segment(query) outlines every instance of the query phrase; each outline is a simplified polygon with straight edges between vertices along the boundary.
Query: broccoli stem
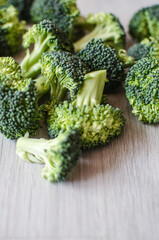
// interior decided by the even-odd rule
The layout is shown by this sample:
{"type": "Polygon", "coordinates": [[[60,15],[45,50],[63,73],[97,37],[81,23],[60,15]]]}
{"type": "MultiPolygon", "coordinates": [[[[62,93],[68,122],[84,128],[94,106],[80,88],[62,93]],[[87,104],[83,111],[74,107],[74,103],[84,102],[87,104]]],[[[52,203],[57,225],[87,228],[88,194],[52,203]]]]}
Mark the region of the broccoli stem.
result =
{"type": "Polygon", "coordinates": [[[102,26],[97,26],[99,27],[95,27],[95,29],[86,35],[76,42],[74,44],[75,51],[82,51],[80,50],[84,49],[88,42],[89,42],[93,39],[95,39],[100,38],[104,40],[104,42],[114,39],[114,32],[111,31],[111,27],[109,31],[108,27],[107,29],[102,26]],[[100,37],[99,35],[100,32],[100,37]]]}
{"type": "Polygon", "coordinates": [[[27,77],[32,77],[32,78],[37,76],[41,71],[41,63],[40,65],[39,61],[42,55],[48,48],[48,43],[52,36],[47,36],[45,40],[44,39],[45,36],[41,36],[43,37],[36,39],[34,46],[34,48],[32,52],[30,53],[29,49],[27,49],[26,54],[26,55],[20,65],[21,65],[22,71],[24,76],[27,77]]]}
{"type": "Polygon", "coordinates": [[[30,161],[36,163],[45,163],[44,158],[45,160],[46,154],[45,152],[49,145],[47,143],[48,140],[44,139],[35,139],[24,137],[22,137],[18,139],[17,144],[17,152],[19,152],[22,159],[30,161]]]}
{"type": "Polygon", "coordinates": [[[49,81],[44,77],[42,76],[34,80],[35,81],[35,85],[37,89],[37,98],[39,99],[44,95],[50,90],[50,85],[49,81]]]}
{"type": "Polygon", "coordinates": [[[105,70],[98,70],[100,71],[96,71],[89,73],[85,75],[84,80],[83,86],[79,93],[78,92],[77,97],[75,101],[74,100],[74,105],[80,107],[81,109],[84,105],[88,107],[90,106],[92,107],[97,105],[101,103],[101,99],[102,99],[105,82],[109,82],[108,81],[106,77],[107,71],[105,70]]]}

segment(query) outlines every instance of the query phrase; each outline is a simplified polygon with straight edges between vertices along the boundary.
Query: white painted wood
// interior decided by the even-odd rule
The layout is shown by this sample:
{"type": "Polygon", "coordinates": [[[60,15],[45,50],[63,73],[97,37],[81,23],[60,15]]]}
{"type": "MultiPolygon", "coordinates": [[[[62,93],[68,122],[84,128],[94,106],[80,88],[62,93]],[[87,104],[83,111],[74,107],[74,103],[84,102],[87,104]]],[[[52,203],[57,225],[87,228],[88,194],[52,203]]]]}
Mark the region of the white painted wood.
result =
{"type": "MultiPolygon", "coordinates": [[[[130,107],[123,93],[109,96],[109,103],[116,107],[120,107],[123,111],[127,121],[124,132],[119,138],[114,140],[109,146],[86,153],[85,152],[66,183],[51,184],[41,178],[41,166],[34,164],[24,162],[15,156],[15,141],[8,140],[0,134],[0,239],[5,240],[19,240],[23,239],[32,240],[38,239],[43,240],[107,240],[159,240],[159,130],[159,126],[148,126],[138,122],[136,118],[132,115],[130,107]]],[[[102,0],[79,0],[78,2],[83,14],[90,12],[96,12],[104,10],[113,12],[121,18],[123,24],[127,26],[128,20],[133,13],[135,11],[143,5],[154,3],[158,3],[158,1],[142,0],[123,0],[119,1],[115,0],[108,1],[102,0]]],[[[39,136],[43,135],[42,131],[39,136]]]]}

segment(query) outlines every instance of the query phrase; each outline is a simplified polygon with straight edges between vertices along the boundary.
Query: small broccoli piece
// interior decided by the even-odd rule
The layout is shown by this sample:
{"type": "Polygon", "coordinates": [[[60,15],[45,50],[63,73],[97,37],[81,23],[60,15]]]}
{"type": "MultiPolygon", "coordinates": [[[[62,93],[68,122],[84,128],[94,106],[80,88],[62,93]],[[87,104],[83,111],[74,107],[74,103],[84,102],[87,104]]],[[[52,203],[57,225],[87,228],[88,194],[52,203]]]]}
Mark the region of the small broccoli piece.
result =
{"type": "Polygon", "coordinates": [[[58,135],[60,130],[66,130],[70,127],[75,127],[79,130],[81,139],[81,144],[83,149],[87,149],[92,148],[103,145],[109,143],[112,138],[120,134],[123,128],[125,121],[121,110],[112,107],[108,105],[100,105],[102,97],[104,86],[105,81],[107,81],[106,76],[106,70],[99,70],[101,71],[92,72],[85,75],[84,83],[82,88],[77,95],[76,99],[70,103],[66,101],[58,105],[52,105],[48,112],[47,122],[47,126],[50,137],[54,138],[58,135]]]}
{"type": "Polygon", "coordinates": [[[65,32],[69,33],[72,29],[74,25],[75,20],[78,16],[79,15],[79,11],[76,5],[76,0],[35,0],[32,5],[31,10],[31,14],[33,21],[33,22],[37,23],[45,19],[52,21],[60,28],[65,32]]]}
{"type": "Polygon", "coordinates": [[[18,11],[12,6],[5,6],[7,7],[0,8],[0,56],[6,56],[11,54],[15,54],[19,49],[20,43],[20,38],[22,34],[26,31],[25,26],[25,22],[23,21],[20,22],[18,18],[18,11]]]}
{"type": "Polygon", "coordinates": [[[105,84],[105,88],[104,92],[112,92],[112,91],[117,89],[121,84],[123,80],[125,75],[124,72],[124,67],[123,63],[119,61],[117,52],[112,48],[107,45],[104,45],[103,41],[100,39],[97,40],[93,39],[86,45],[86,47],[78,53],[77,54],[88,67],[91,71],[103,70],[106,69],[107,71],[107,77],[109,81],[105,84]]]}
{"type": "Polygon", "coordinates": [[[57,182],[66,180],[66,178],[79,159],[80,153],[80,139],[78,131],[75,129],[69,129],[64,132],[60,132],[57,138],[49,140],[43,139],[31,139],[26,137],[22,137],[18,139],[16,147],[16,152],[19,157],[23,159],[31,162],[40,163],[46,164],[42,171],[42,176],[50,182],[57,182]]]}
{"type": "Polygon", "coordinates": [[[29,20],[30,18],[30,9],[31,5],[34,0],[7,0],[8,3],[12,5],[18,10],[20,19],[22,19],[29,20]]]}
{"type": "Polygon", "coordinates": [[[102,40],[104,43],[105,44],[115,48],[115,49],[119,49],[124,48],[125,42],[125,33],[123,28],[117,17],[112,14],[102,12],[94,15],[90,14],[87,19],[86,22],[87,23],[94,26],[93,30],[82,38],[76,42],[74,44],[75,51],[80,51],[83,49],[84,49],[88,42],[90,42],[92,38],[97,39],[102,39],[102,40]]]}
{"type": "Polygon", "coordinates": [[[155,5],[144,8],[143,8],[136,12],[131,19],[129,25],[129,32],[132,37],[137,40],[140,41],[145,38],[147,38],[151,36],[159,40],[159,5],[155,5]]]}
{"type": "Polygon", "coordinates": [[[58,102],[62,101],[65,97],[68,89],[70,91],[71,97],[74,97],[82,86],[84,76],[88,70],[84,63],[83,63],[79,57],[68,52],[60,51],[56,52],[53,52],[45,53],[42,58],[41,63],[41,69],[43,76],[45,76],[49,81],[51,85],[51,98],[56,100],[58,102]]]}
{"type": "Polygon", "coordinates": [[[35,77],[39,74],[40,74],[41,69],[41,65],[39,61],[40,60],[43,53],[51,50],[54,51],[62,50],[67,51],[73,52],[73,46],[67,34],[65,34],[62,30],[58,29],[56,25],[52,22],[47,20],[44,20],[38,24],[34,24],[33,27],[30,28],[28,32],[24,34],[23,39],[23,47],[27,48],[26,55],[23,60],[21,64],[22,69],[24,77],[35,77]],[[34,44],[34,48],[32,52],[30,52],[29,47],[32,43],[34,44]]]}
{"type": "Polygon", "coordinates": [[[139,116],[137,120],[142,121],[145,123],[149,123],[150,124],[159,122],[159,61],[155,58],[142,58],[141,60],[137,61],[135,65],[130,69],[126,79],[125,87],[126,91],[126,97],[128,98],[129,102],[132,107],[132,111],[135,115],[139,116]]]}
{"type": "Polygon", "coordinates": [[[24,78],[21,73],[21,69],[18,63],[16,63],[14,59],[10,57],[1,57],[0,60],[0,132],[8,138],[12,139],[16,139],[20,137],[25,135],[26,132],[30,132],[28,133],[33,135],[39,126],[39,121],[42,117],[42,115],[38,105],[38,99],[51,89],[50,88],[48,81],[44,81],[44,77],[40,77],[34,81],[30,78],[24,78]]]}
{"type": "Polygon", "coordinates": [[[128,53],[129,56],[133,57],[135,61],[137,61],[143,58],[148,57],[155,57],[159,58],[159,42],[155,39],[152,37],[148,38],[143,39],[140,43],[138,43],[133,45],[133,46],[129,48],[128,53]]]}
{"type": "Polygon", "coordinates": [[[134,65],[135,63],[134,58],[128,55],[127,51],[123,49],[120,49],[118,52],[118,57],[119,61],[123,63],[124,67],[124,68],[128,68],[134,65]]]}

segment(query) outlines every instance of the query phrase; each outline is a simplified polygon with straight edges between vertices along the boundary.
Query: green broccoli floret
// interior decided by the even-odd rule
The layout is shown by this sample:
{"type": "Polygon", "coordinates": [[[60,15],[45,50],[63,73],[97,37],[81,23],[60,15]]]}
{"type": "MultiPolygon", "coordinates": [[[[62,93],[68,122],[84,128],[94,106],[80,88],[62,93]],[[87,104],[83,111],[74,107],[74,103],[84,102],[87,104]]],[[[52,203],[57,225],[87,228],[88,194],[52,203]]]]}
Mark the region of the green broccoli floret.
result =
{"type": "Polygon", "coordinates": [[[53,52],[45,53],[42,58],[41,63],[41,71],[43,75],[44,76],[48,79],[51,85],[51,98],[56,100],[58,102],[62,101],[65,97],[68,89],[70,91],[71,97],[74,97],[82,86],[84,76],[88,70],[84,63],[83,63],[79,57],[68,52],[60,51],[56,52],[53,52]]]}
{"type": "Polygon", "coordinates": [[[35,0],[32,5],[31,10],[31,14],[33,21],[33,22],[37,23],[42,20],[46,19],[52,21],[60,28],[65,32],[69,33],[72,29],[74,25],[75,20],[79,14],[79,11],[76,5],[76,0],[35,0]]]}
{"type": "Polygon", "coordinates": [[[91,25],[94,26],[93,30],[89,33],[76,42],[74,44],[75,51],[80,51],[83,49],[84,49],[88,42],[90,42],[92,38],[97,39],[102,39],[102,40],[104,43],[105,44],[115,48],[115,49],[119,49],[124,48],[125,40],[125,33],[123,28],[117,17],[112,14],[108,13],[100,12],[100,13],[93,15],[94,14],[90,14],[86,20],[86,23],[91,25]]]}
{"type": "Polygon", "coordinates": [[[129,102],[132,107],[132,111],[135,115],[139,116],[137,120],[147,123],[155,123],[159,122],[159,61],[155,58],[142,58],[141,60],[137,61],[135,65],[131,68],[127,76],[125,85],[126,93],[126,97],[128,98],[129,102]]]}
{"type": "Polygon", "coordinates": [[[45,81],[43,76],[34,81],[30,78],[24,78],[21,73],[21,69],[18,63],[16,63],[14,59],[10,57],[1,57],[0,60],[0,132],[8,138],[12,139],[16,139],[22,136],[24,136],[27,131],[29,134],[33,134],[39,126],[39,121],[42,117],[42,115],[38,105],[38,99],[51,89],[50,88],[48,81],[45,81]]]}
{"type": "Polygon", "coordinates": [[[31,162],[40,163],[46,164],[42,171],[42,176],[50,182],[55,182],[64,181],[78,160],[80,155],[80,139],[78,131],[75,129],[69,129],[64,132],[60,132],[57,138],[49,140],[43,139],[31,139],[26,137],[22,137],[18,139],[16,147],[16,152],[19,157],[23,159],[31,162]]]}
{"type": "Polygon", "coordinates": [[[86,47],[78,53],[77,54],[88,67],[91,71],[103,70],[106,69],[107,71],[107,77],[109,81],[105,85],[104,93],[105,92],[112,92],[112,91],[117,89],[121,84],[123,80],[125,75],[124,72],[124,67],[123,63],[119,61],[117,52],[114,49],[107,45],[104,45],[103,41],[100,39],[97,40],[93,39],[86,45],[86,47]]]}
{"type": "Polygon", "coordinates": [[[67,51],[73,52],[73,46],[67,34],[65,34],[62,30],[58,29],[56,25],[52,22],[47,20],[45,20],[37,24],[33,25],[29,30],[23,37],[23,47],[27,48],[26,55],[23,60],[21,64],[22,69],[24,77],[35,77],[39,74],[40,74],[41,69],[41,65],[39,61],[40,60],[43,53],[51,50],[54,51],[62,50],[67,51]],[[31,43],[35,44],[34,45],[34,48],[31,53],[29,48],[31,44],[31,43]]]}
{"type": "Polygon", "coordinates": [[[128,53],[129,56],[133,57],[135,61],[137,61],[143,58],[148,57],[155,57],[159,58],[159,42],[155,39],[152,37],[148,38],[143,39],[140,43],[138,43],[133,45],[133,46],[129,48],[128,53]]]}
{"type": "Polygon", "coordinates": [[[125,121],[121,110],[112,107],[108,105],[100,105],[103,93],[104,85],[105,81],[107,81],[106,76],[106,70],[99,70],[101,71],[92,72],[85,75],[84,83],[82,88],[77,95],[76,99],[72,102],[68,102],[66,101],[58,105],[59,106],[53,105],[49,110],[47,120],[47,126],[50,137],[53,138],[57,136],[60,130],[66,130],[70,127],[75,127],[79,130],[81,139],[82,148],[85,149],[93,148],[99,146],[109,143],[112,138],[120,134],[123,128],[125,121]]]}
{"type": "Polygon", "coordinates": [[[29,20],[30,18],[30,9],[31,5],[34,0],[7,0],[7,2],[15,7],[16,7],[17,11],[18,9],[20,19],[22,19],[29,20]]]}
{"type": "Polygon", "coordinates": [[[7,7],[0,8],[0,56],[5,56],[10,55],[15,53],[19,50],[20,42],[20,38],[22,34],[26,31],[25,26],[25,22],[23,21],[20,22],[18,18],[18,11],[12,6],[5,6],[7,7]]]}
{"type": "Polygon", "coordinates": [[[140,41],[143,39],[151,36],[159,40],[159,5],[154,5],[144,8],[143,8],[136,12],[131,19],[129,25],[129,32],[132,37],[137,40],[140,41]]]}

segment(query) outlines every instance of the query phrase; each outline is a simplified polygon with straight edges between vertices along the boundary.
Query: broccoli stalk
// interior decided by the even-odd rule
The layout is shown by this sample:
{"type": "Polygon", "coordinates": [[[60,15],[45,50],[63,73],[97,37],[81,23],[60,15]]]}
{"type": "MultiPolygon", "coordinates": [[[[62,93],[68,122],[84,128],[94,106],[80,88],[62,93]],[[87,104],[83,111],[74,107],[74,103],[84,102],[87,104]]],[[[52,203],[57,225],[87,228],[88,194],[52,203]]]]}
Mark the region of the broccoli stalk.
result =
{"type": "Polygon", "coordinates": [[[125,36],[125,34],[123,28],[120,23],[118,18],[111,14],[102,12],[94,15],[90,14],[87,19],[86,22],[92,26],[94,25],[94,27],[92,31],[86,35],[76,42],[74,44],[75,51],[80,51],[85,48],[86,44],[92,40],[90,39],[102,39],[103,42],[117,49],[124,48],[125,36]]]}
{"type": "Polygon", "coordinates": [[[42,171],[42,176],[50,182],[55,182],[64,181],[71,170],[76,163],[79,158],[80,154],[80,140],[78,132],[76,129],[70,129],[65,132],[60,132],[57,138],[49,140],[43,139],[31,139],[26,137],[22,137],[18,139],[16,146],[16,152],[19,157],[25,160],[36,163],[41,163],[46,164],[42,171]]]}
{"type": "Polygon", "coordinates": [[[84,82],[82,88],[77,95],[76,99],[74,101],[74,105],[79,107],[82,108],[83,106],[87,106],[87,107],[91,106],[92,107],[97,105],[101,103],[101,99],[102,99],[105,82],[109,82],[108,81],[106,78],[106,70],[99,70],[101,71],[97,71],[86,74],[84,78],[84,82]],[[89,92],[88,90],[89,88],[89,92]]]}
{"type": "Polygon", "coordinates": [[[29,30],[23,37],[23,45],[26,49],[27,47],[26,55],[21,63],[21,67],[23,72],[24,77],[31,77],[33,78],[40,74],[41,69],[41,65],[39,61],[40,60],[43,53],[50,50],[55,51],[62,50],[69,51],[73,52],[73,46],[68,37],[64,32],[56,27],[51,21],[45,20],[38,24],[34,25],[29,30]],[[29,47],[32,42],[34,45],[34,49],[30,53],[29,47]]]}

